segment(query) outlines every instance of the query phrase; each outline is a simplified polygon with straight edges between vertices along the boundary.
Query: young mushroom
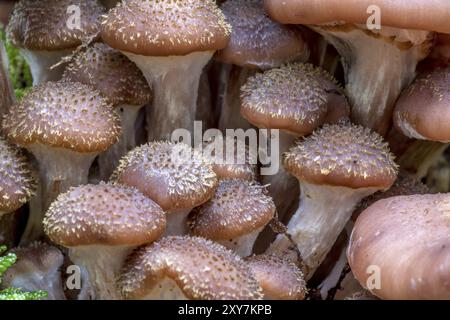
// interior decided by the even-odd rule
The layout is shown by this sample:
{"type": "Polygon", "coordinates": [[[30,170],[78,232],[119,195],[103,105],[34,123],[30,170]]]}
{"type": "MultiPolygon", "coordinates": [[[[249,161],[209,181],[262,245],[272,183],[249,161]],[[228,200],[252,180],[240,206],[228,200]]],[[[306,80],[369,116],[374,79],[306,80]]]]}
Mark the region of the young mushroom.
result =
{"type": "Polygon", "coordinates": [[[218,179],[211,166],[203,156],[186,144],[166,142],[154,142],[136,148],[130,152],[121,160],[120,164],[111,177],[111,181],[136,188],[159,205],[167,214],[167,224],[166,235],[181,235],[187,233],[187,217],[191,210],[207,201],[213,196],[218,183],[218,179]]]}
{"type": "MultiPolygon", "coordinates": [[[[297,138],[308,134],[326,122],[335,122],[343,118],[347,118],[349,114],[349,107],[342,91],[334,78],[325,71],[309,64],[293,63],[252,76],[241,89],[241,115],[257,128],[279,129],[279,150],[269,150],[278,156],[287,151],[297,138]]],[[[281,166],[277,174],[261,176],[263,184],[270,184],[269,191],[274,199],[280,219],[295,209],[295,200],[299,195],[298,184],[281,166]]]]}
{"type": "Polygon", "coordinates": [[[64,69],[64,64],[52,69],[62,58],[69,55],[79,46],[90,37],[94,37],[99,33],[100,23],[99,18],[104,13],[104,9],[98,0],[83,1],[75,0],[21,0],[16,3],[7,28],[7,35],[12,44],[20,49],[21,53],[29,64],[33,78],[33,84],[37,85],[43,82],[60,79],[64,69]]]}
{"type": "Polygon", "coordinates": [[[271,20],[265,13],[262,0],[228,0],[220,7],[233,30],[230,41],[226,47],[216,53],[215,59],[224,63],[220,75],[226,79],[222,84],[223,92],[218,93],[223,96],[220,100],[221,105],[219,107],[221,111],[219,125],[220,130],[238,128],[247,129],[250,125],[240,114],[240,89],[249,77],[261,70],[266,70],[280,66],[285,63],[296,61],[306,61],[309,56],[308,47],[299,29],[293,26],[285,26],[271,20]]]}
{"type": "Polygon", "coordinates": [[[102,38],[107,44],[123,53],[141,69],[150,86],[154,88],[154,96],[153,105],[148,115],[148,121],[147,125],[149,141],[169,139],[173,130],[180,128],[193,129],[197,103],[199,80],[203,69],[213,55],[216,50],[224,48],[228,42],[231,30],[224,17],[213,0],[189,0],[183,1],[161,0],[128,0],[120,3],[109,12],[102,25],[102,38]]]}
{"type": "Polygon", "coordinates": [[[449,255],[450,211],[450,194],[398,196],[378,201],[361,213],[357,220],[351,236],[350,244],[347,254],[349,263],[356,278],[362,286],[378,297],[384,299],[450,299],[449,279],[450,269],[449,255]]]}
{"type": "Polygon", "coordinates": [[[163,234],[166,222],[164,213],[160,207],[137,190],[129,187],[101,183],[97,185],[86,185],[73,188],[66,193],[59,196],[46,213],[44,220],[45,233],[52,241],[67,248],[70,260],[82,269],[83,285],[80,295],[81,299],[89,298],[94,299],[120,299],[120,294],[117,290],[116,281],[125,258],[132,250],[141,245],[153,242],[163,234]]]}
{"type": "Polygon", "coordinates": [[[140,109],[151,101],[152,92],[141,72],[134,63],[119,52],[102,43],[96,43],[74,57],[64,72],[63,78],[71,81],[78,82],[88,85],[99,91],[110,103],[114,105],[121,115],[122,133],[120,140],[105,152],[99,155],[99,159],[100,179],[107,180],[117,166],[120,158],[136,146],[135,133],[135,124],[140,109]]]}
{"type": "Polygon", "coordinates": [[[127,299],[158,300],[258,300],[262,298],[261,289],[245,262],[224,247],[203,238],[182,236],[164,238],[158,242],[141,248],[133,253],[128,259],[123,269],[119,282],[122,294],[127,299]]]}
{"type": "Polygon", "coordinates": [[[64,256],[58,248],[42,242],[34,242],[24,247],[15,248],[9,252],[16,254],[17,258],[16,263],[7,270],[3,276],[2,286],[7,287],[13,287],[28,291],[34,291],[43,290],[48,293],[47,300],[66,300],[63,287],[61,271],[64,261],[64,256]]]}
{"type": "MultiPolygon", "coordinates": [[[[302,255],[305,271],[305,279],[309,279],[325,257],[350,218],[355,207],[364,198],[379,190],[386,190],[393,184],[397,176],[397,167],[387,145],[383,140],[381,136],[367,128],[347,123],[340,123],[333,125],[325,125],[310,136],[299,142],[284,155],[284,165],[287,171],[294,175],[299,181],[301,190],[299,207],[289,222],[287,229],[302,255]]],[[[281,252],[289,247],[292,243],[283,235],[279,235],[269,249],[269,252],[281,252]]]]}
{"type": "MultiPolygon", "coordinates": [[[[106,150],[117,141],[120,134],[120,120],[114,109],[104,98],[100,97],[98,92],[83,84],[66,81],[48,82],[35,87],[5,114],[3,121],[3,130],[9,140],[27,149],[36,159],[39,165],[42,199],[42,207],[45,211],[59,193],[63,192],[70,187],[87,183],[88,172],[92,162],[99,153],[106,150]]],[[[31,214],[24,236],[27,241],[38,239],[42,234],[42,213],[35,210],[31,214]]]]}
{"type": "Polygon", "coordinates": [[[251,270],[255,278],[258,282],[262,289],[265,300],[301,300],[305,299],[307,292],[306,283],[303,278],[303,274],[296,264],[289,260],[273,254],[264,254],[260,255],[255,255],[245,258],[245,261],[251,270]]]}
{"type": "Polygon", "coordinates": [[[307,24],[334,46],[342,57],[346,78],[346,89],[352,108],[352,120],[381,134],[386,134],[390,126],[392,111],[399,94],[414,78],[417,63],[428,55],[435,34],[427,30],[450,33],[450,26],[448,18],[448,2],[440,0],[417,0],[405,2],[382,0],[377,1],[365,0],[356,2],[352,0],[335,1],[288,0],[290,1],[265,0],[265,7],[271,17],[280,23],[307,24]],[[380,14],[382,26],[375,25],[379,22],[375,17],[380,14]]]}
{"type": "Polygon", "coordinates": [[[191,234],[209,239],[219,243],[232,250],[241,256],[248,256],[252,254],[255,241],[261,231],[273,218],[275,214],[275,206],[270,196],[268,196],[265,187],[256,182],[251,182],[243,180],[234,179],[232,180],[221,180],[215,194],[209,201],[196,208],[190,213],[188,223],[191,234]]]}

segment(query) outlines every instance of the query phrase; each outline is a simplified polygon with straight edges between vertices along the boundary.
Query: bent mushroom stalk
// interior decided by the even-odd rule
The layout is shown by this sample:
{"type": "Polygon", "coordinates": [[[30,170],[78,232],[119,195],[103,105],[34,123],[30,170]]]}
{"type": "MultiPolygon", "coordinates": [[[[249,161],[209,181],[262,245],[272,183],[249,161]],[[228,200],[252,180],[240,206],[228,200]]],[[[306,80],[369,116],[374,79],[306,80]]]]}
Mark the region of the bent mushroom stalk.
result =
{"type": "MultiPolygon", "coordinates": [[[[104,98],[100,97],[98,92],[83,84],[67,81],[47,82],[34,88],[3,117],[3,130],[9,140],[25,148],[32,153],[38,162],[42,199],[42,210],[46,210],[59,193],[66,191],[69,187],[87,183],[89,169],[94,159],[100,152],[104,151],[117,141],[121,131],[119,117],[113,108],[104,98]]],[[[32,211],[23,238],[27,241],[38,239],[42,234],[42,212],[32,211]]]]}
{"type": "MultiPolygon", "coordinates": [[[[309,279],[325,257],[350,218],[355,207],[363,198],[370,195],[379,190],[388,189],[395,181],[397,174],[397,167],[387,145],[379,135],[364,127],[343,123],[333,125],[326,125],[291,148],[284,156],[284,167],[299,180],[301,190],[299,207],[288,223],[287,230],[296,244],[302,256],[305,269],[305,279],[309,279]]],[[[269,248],[269,252],[281,252],[287,249],[292,243],[283,235],[279,235],[276,240],[269,248]]]]}
{"type": "Polygon", "coordinates": [[[162,1],[152,0],[145,1],[131,0],[120,3],[109,12],[108,16],[104,19],[102,29],[102,38],[107,44],[123,53],[141,69],[150,86],[154,88],[154,96],[153,105],[148,114],[147,128],[149,141],[153,141],[170,138],[173,130],[183,128],[192,131],[196,112],[199,82],[202,71],[217,49],[222,49],[228,43],[231,30],[224,17],[213,0],[162,1]]]}
{"type": "Polygon", "coordinates": [[[111,181],[117,183],[135,187],[148,197],[157,203],[167,214],[167,224],[166,235],[182,235],[188,233],[187,220],[189,212],[195,207],[199,206],[207,201],[213,196],[218,184],[218,180],[211,165],[202,154],[183,143],[177,144],[169,142],[153,142],[136,148],[130,152],[121,160],[120,164],[111,177],[111,181]]]}
{"type": "Polygon", "coordinates": [[[7,28],[7,36],[14,46],[18,47],[29,65],[31,70],[34,86],[46,81],[61,79],[64,68],[64,64],[52,69],[64,57],[69,55],[85,41],[99,33],[100,23],[99,19],[105,10],[97,0],[84,1],[74,0],[21,0],[16,3],[7,28]],[[74,10],[79,10],[79,21],[73,18],[74,10]]]}
{"type": "Polygon", "coordinates": [[[142,247],[131,254],[124,265],[119,282],[120,289],[125,299],[154,300],[258,300],[262,299],[261,289],[246,263],[228,249],[212,241],[197,237],[179,236],[170,236],[163,239],[153,244],[142,247]]]}
{"type": "Polygon", "coordinates": [[[141,245],[153,242],[163,234],[166,223],[164,212],[158,205],[134,188],[102,183],[98,185],[87,185],[73,188],[66,193],[59,196],[46,213],[44,221],[45,232],[52,241],[68,249],[70,259],[82,269],[83,285],[79,299],[121,299],[116,283],[119,272],[126,257],[135,248],[141,245]]]}
{"type": "Polygon", "coordinates": [[[100,174],[100,179],[107,181],[119,162],[120,158],[130,151],[136,146],[135,127],[137,117],[141,108],[145,105],[151,102],[152,92],[141,72],[136,65],[119,52],[102,43],[97,43],[75,56],[67,67],[64,73],[63,78],[71,81],[78,82],[88,85],[97,90],[114,106],[121,116],[122,135],[120,137],[119,141],[104,152],[100,154],[98,159],[100,174]]]}
{"type": "Polygon", "coordinates": [[[220,7],[233,30],[230,41],[226,47],[216,53],[215,59],[224,63],[220,72],[225,79],[221,84],[223,91],[218,93],[222,96],[219,107],[221,111],[219,123],[219,130],[238,128],[248,129],[251,125],[240,115],[240,89],[249,77],[260,71],[278,67],[285,63],[296,61],[306,61],[309,56],[309,49],[301,34],[300,30],[294,26],[285,26],[275,22],[268,17],[264,10],[262,0],[228,0],[220,7]]]}
{"type": "Polygon", "coordinates": [[[414,0],[414,5],[406,2],[399,4],[383,0],[377,1],[381,11],[381,28],[369,30],[365,24],[368,17],[367,8],[375,3],[368,1],[363,1],[356,3],[352,1],[336,1],[315,3],[312,6],[312,1],[287,1],[265,0],[266,9],[271,17],[282,23],[308,24],[312,29],[324,36],[326,40],[334,46],[342,57],[346,78],[346,89],[352,109],[352,119],[356,122],[377,131],[382,135],[386,134],[390,126],[393,107],[401,91],[413,80],[417,63],[428,55],[434,36],[433,32],[420,30],[438,31],[442,28],[446,32],[450,32],[450,27],[445,14],[448,3],[440,0],[435,0],[435,6],[430,6],[428,1],[414,0]]]}

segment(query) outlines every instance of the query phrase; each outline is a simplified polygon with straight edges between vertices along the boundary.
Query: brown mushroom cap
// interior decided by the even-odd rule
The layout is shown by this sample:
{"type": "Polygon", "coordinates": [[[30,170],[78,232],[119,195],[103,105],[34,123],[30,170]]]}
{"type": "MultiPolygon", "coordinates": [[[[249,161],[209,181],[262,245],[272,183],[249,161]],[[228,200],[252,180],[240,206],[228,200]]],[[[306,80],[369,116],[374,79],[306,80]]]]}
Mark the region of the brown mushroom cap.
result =
{"type": "Polygon", "coordinates": [[[362,285],[366,286],[368,277],[374,272],[367,272],[369,266],[375,266],[379,268],[380,288],[371,290],[373,294],[384,299],[450,299],[450,262],[449,258],[450,240],[450,195],[446,194],[400,196],[378,201],[363,212],[358,218],[354,227],[347,254],[348,260],[354,275],[362,285]]]}
{"type": "Polygon", "coordinates": [[[214,196],[207,202],[200,206],[193,209],[189,216],[189,227],[192,234],[217,241],[235,238],[251,233],[267,225],[274,216],[276,208],[272,199],[267,193],[265,187],[256,182],[251,182],[244,180],[221,180],[214,196]]]}
{"type": "Polygon", "coordinates": [[[265,254],[261,255],[255,255],[245,258],[246,263],[250,268],[254,276],[262,288],[265,299],[274,300],[303,300],[307,294],[306,283],[303,277],[303,273],[293,262],[273,254],[265,254]]]}
{"type": "Polygon", "coordinates": [[[354,188],[375,187],[382,189],[388,189],[394,182],[397,175],[397,167],[389,150],[388,145],[379,134],[361,126],[345,123],[341,123],[333,125],[325,125],[310,136],[299,142],[284,154],[284,168],[299,179],[312,183],[354,188]]]}
{"type": "Polygon", "coordinates": [[[0,137],[0,212],[6,213],[8,212],[12,212],[18,209],[29,200],[32,195],[33,197],[36,187],[35,182],[32,176],[29,164],[27,160],[18,148],[8,143],[4,138],[0,137]]]}
{"type": "Polygon", "coordinates": [[[205,202],[212,197],[219,181],[211,166],[201,154],[185,144],[177,144],[169,142],[153,142],[134,149],[131,151],[121,160],[119,165],[111,177],[112,181],[135,187],[162,207],[165,211],[171,211],[177,209],[185,209],[195,207],[205,202]],[[185,159],[177,159],[178,153],[191,154],[185,159]]]}
{"type": "Polygon", "coordinates": [[[56,147],[64,148],[80,152],[97,152],[106,150],[117,141],[121,131],[119,117],[111,105],[94,90],[83,84],[67,81],[48,82],[35,87],[4,115],[3,124],[3,129],[8,139],[19,145],[24,146],[35,143],[56,147]]]}
{"type": "Polygon", "coordinates": [[[119,50],[146,56],[158,56],[185,55],[198,51],[213,51],[224,48],[228,43],[231,30],[222,13],[213,0],[186,0],[182,1],[164,0],[128,0],[120,3],[112,9],[102,23],[102,37],[105,42],[112,47],[119,50]]]}
{"type": "Polygon", "coordinates": [[[396,105],[394,112],[394,123],[397,129],[409,137],[414,138],[437,141],[450,142],[450,66],[443,68],[438,68],[419,76],[401,95],[396,105]]]}
{"type": "Polygon", "coordinates": [[[98,185],[86,185],[73,188],[66,193],[59,196],[46,213],[43,223],[45,232],[52,241],[65,247],[91,245],[111,245],[136,246],[155,241],[164,233],[166,221],[164,212],[157,204],[143,195],[137,189],[123,186],[102,183],[98,185]]]}
{"type": "Polygon", "coordinates": [[[130,61],[126,56],[102,43],[96,43],[84,51],[77,54],[66,68],[63,77],[71,81],[78,82],[89,85],[97,90],[115,106],[127,104],[132,105],[141,106],[151,101],[152,93],[142,73],[133,62],[130,61]]]}
{"type": "Polygon", "coordinates": [[[227,63],[249,68],[268,69],[280,66],[284,63],[293,61],[308,56],[309,51],[299,29],[292,26],[287,26],[276,23],[267,16],[264,10],[262,0],[228,0],[220,7],[231,26],[233,31],[228,46],[218,52],[216,58],[227,63]]]}
{"type": "Polygon", "coordinates": [[[134,252],[125,264],[119,284],[125,297],[129,299],[137,299],[145,297],[161,280],[167,277],[176,282],[186,297],[190,299],[215,300],[221,299],[230,300],[252,300],[261,298],[261,290],[246,264],[236,255],[222,246],[205,239],[194,237],[166,237],[158,242],[144,247],[134,252]]]}
{"type": "Polygon", "coordinates": [[[38,50],[53,51],[74,48],[80,45],[84,39],[99,32],[100,26],[99,18],[103,14],[105,10],[97,0],[82,1],[78,0],[20,0],[15,6],[10,19],[7,30],[8,37],[15,46],[33,50],[38,50]],[[74,14],[67,9],[73,4],[79,8],[81,29],[70,29],[67,22],[71,19],[74,14]]]}
{"type": "MultiPolygon", "coordinates": [[[[330,103],[336,92],[342,92],[331,75],[320,69],[309,64],[296,63],[283,66],[251,77],[241,89],[241,115],[255,126],[262,128],[282,129],[297,135],[304,135],[310,133],[325,121],[330,103]]],[[[347,102],[343,94],[341,95],[345,106],[347,102]]]]}

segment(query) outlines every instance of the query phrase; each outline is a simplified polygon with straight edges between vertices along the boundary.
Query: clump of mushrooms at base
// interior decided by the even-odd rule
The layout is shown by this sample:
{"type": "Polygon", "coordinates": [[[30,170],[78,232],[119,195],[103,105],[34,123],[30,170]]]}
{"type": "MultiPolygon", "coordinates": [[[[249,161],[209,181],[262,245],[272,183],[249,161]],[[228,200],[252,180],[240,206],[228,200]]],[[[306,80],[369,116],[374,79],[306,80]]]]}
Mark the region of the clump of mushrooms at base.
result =
{"type": "Polygon", "coordinates": [[[450,46],[450,2],[439,0],[415,0],[408,2],[381,0],[342,1],[332,0],[126,0],[122,1],[18,0],[6,12],[0,25],[0,252],[8,245],[8,265],[0,265],[0,300],[4,292],[45,292],[44,300],[189,300],[450,299],[450,46]],[[77,286],[69,285],[73,268],[80,271],[77,286]],[[370,8],[381,9],[381,20],[370,20],[370,8]],[[79,22],[71,17],[73,7],[80,9],[79,22]],[[325,60],[334,60],[333,69],[319,63],[325,60]],[[375,283],[367,270],[381,273],[375,283]],[[271,164],[276,170],[263,170],[271,164]]]}

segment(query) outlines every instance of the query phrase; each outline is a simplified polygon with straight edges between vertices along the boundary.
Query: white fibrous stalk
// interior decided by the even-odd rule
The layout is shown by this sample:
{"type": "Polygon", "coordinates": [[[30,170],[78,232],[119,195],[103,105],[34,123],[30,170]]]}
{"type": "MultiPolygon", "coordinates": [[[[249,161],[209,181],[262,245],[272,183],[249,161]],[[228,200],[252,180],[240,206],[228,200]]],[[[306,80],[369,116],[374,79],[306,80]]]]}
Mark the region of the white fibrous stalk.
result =
{"type": "MultiPolygon", "coordinates": [[[[377,188],[366,188],[354,189],[346,187],[319,185],[304,182],[300,182],[300,187],[301,191],[300,196],[300,203],[299,207],[287,225],[287,232],[291,235],[292,239],[296,244],[302,256],[305,267],[305,279],[311,278],[315,271],[323,261],[352,215],[354,209],[361,200],[377,191],[377,188]]],[[[269,248],[269,252],[276,253],[280,253],[288,249],[293,245],[284,235],[278,235],[275,241],[269,248]]]]}
{"type": "Polygon", "coordinates": [[[352,119],[357,123],[374,130],[383,135],[388,131],[390,124],[394,105],[401,91],[410,84],[414,77],[417,63],[427,56],[431,40],[429,32],[408,30],[384,27],[380,30],[370,31],[361,26],[361,28],[354,27],[349,30],[345,27],[336,26],[318,26],[313,28],[335,47],[341,56],[346,78],[346,90],[352,109],[352,119]]]}
{"type": "Polygon", "coordinates": [[[248,234],[235,238],[228,240],[220,241],[216,241],[231,250],[241,257],[245,257],[250,256],[253,252],[253,248],[256,240],[263,228],[260,228],[248,234]]]}
{"type": "Polygon", "coordinates": [[[88,246],[73,247],[69,248],[69,256],[72,262],[82,270],[82,286],[78,300],[121,300],[122,298],[117,286],[117,282],[121,268],[127,256],[131,253],[134,248],[133,246],[111,246],[94,245],[88,246]]]}
{"type": "Polygon", "coordinates": [[[53,81],[60,80],[64,71],[64,65],[61,65],[54,68],[50,68],[60,62],[63,58],[71,54],[73,50],[45,51],[34,51],[21,48],[20,52],[24,57],[28,64],[33,78],[33,86],[40,84],[47,81],[53,81]]]}
{"type": "Polygon", "coordinates": [[[177,129],[187,129],[192,133],[196,113],[199,83],[203,69],[212,57],[214,52],[210,51],[196,52],[184,56],[152,57],[138,55],[127,52],[122,52],[141,69],[148,83],[153,89],[154,93],[153,102],[151,107],[147,114],[147,128],[149,141],[167,140],[171,138],[172,132],[177,129]]]}
{"type": "Polygon", "coordinates": [[[135,125],[140,109],[144,106],[128,105],[122,105],[116,108],[120,111],[121,120],[122,134],[117,142],[108,149],[104,153],[100,154],[98,159],[100,175],[100,179],[104,181],[108,181],[110,176],[119,163],[119,160],[136,146],[136,130],[135,125]]]}

